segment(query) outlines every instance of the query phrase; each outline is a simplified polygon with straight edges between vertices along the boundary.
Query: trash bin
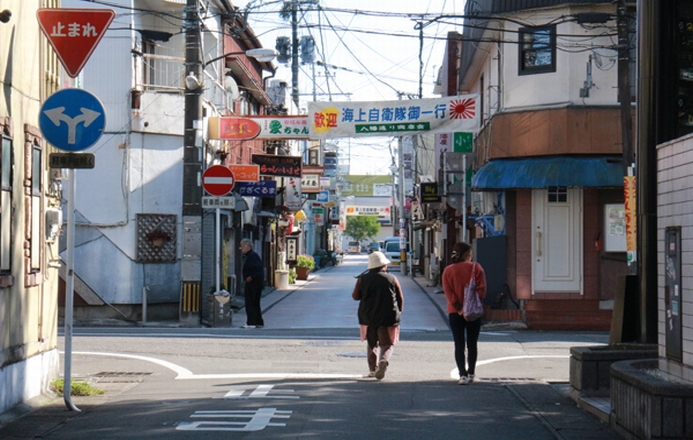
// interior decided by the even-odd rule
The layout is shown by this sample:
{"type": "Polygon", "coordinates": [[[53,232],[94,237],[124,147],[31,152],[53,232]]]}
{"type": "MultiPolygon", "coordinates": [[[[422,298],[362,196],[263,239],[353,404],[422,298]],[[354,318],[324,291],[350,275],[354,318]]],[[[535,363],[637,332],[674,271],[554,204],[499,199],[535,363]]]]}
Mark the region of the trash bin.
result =
{"type": "Polygon", "coordinates": [[[279,290],[284,290],[289,288],[289,270],[275,270],[275,288],[279,290]]]}
{"type": "Polygon", "coordinates": [[[230,327],[232,323],[231,296],[229,292],[223,289],[221,290],[209,295],[210,309],[211,315],[209,321],[213,327],[230,327]]]}

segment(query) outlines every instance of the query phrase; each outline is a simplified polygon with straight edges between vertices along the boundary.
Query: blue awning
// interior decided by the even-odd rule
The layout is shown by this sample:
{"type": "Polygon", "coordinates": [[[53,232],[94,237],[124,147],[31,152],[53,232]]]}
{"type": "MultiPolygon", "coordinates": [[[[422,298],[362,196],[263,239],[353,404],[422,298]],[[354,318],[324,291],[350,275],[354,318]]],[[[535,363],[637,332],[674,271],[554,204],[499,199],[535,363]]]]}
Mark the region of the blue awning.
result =
{"type": "Polygon", "coordinates": [[[551,156],[514,159],[498,159],[489,161],[480,168],[472,178],[471,190],[500,190],[518,188],[544,188],[552,186],[577,187],[623,187],[623,169],[621,156],[551,156]]]}

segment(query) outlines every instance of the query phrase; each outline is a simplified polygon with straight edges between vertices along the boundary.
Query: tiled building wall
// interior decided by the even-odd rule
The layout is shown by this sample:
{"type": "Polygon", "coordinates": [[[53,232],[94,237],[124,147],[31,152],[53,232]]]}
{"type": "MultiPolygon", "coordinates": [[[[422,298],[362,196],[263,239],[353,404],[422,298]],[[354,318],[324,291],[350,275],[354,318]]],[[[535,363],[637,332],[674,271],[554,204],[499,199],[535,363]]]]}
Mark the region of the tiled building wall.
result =
{"type": "Polygon", "coordinates": [[[658,170],[657,175],[658,199],[658,305],[660,369],[693,382],[693,178],[693,135],[658,146],[658,170]],[[682,302],[681,306],[683,353],[683,364],[666,359],[665,306],[664,300],[665,284],[664,249],[665,227],[681,227],[681,288],[682,302]]]}

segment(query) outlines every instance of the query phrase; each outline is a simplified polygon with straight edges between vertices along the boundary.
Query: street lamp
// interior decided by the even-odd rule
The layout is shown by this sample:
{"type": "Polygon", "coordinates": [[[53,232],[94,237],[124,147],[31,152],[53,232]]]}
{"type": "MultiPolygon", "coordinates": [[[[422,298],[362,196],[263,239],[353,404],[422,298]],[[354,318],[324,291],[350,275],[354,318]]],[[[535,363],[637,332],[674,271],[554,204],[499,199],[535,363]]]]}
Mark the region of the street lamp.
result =
{"type": "Polygon", "coordinates": [[[205,62],[204,63],[204,67],[220,59],[231,56],[244,55],[253,58],[260,62],[269,62],[273,60],[277,57],[278,53],[274,49],[268,48],[258,48],[254,49],[250,49],[246,51],[243,51],[228,53],[221,55],[205,62]]]}

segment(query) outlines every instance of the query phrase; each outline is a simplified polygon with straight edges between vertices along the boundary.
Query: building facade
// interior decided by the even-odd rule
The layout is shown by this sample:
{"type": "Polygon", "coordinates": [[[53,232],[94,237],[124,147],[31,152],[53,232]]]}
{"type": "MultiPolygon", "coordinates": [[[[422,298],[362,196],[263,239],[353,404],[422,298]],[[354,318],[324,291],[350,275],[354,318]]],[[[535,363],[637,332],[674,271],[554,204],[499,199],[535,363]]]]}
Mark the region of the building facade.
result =
{"type": "Polygon", "coordinates": [[[60,65],[40,31],[36,15],[38,7],[58,7],[58,1],[11,0],[2,2],[0,20],[0,64],[3,92],[0,96],[0,132],[2,153],[0,157],[0,180],[2,184],[0,198],[0,413],[47,390],[50,382],[58,376],[59,356],[57,347],[59,270],[62,266],[58,246],[61,224],[60,210],[61,182],[57,174],[48,169],[48,157],[53,150],[44,139],[39,126],[39,114],[42,102],[60,86],[60,65]]]}
{"type": "MultiPolygon", "coordinates": [[[[250,164],[252,154],[263,152],[263,141],[209,140],[205,120],[214,116],[263,114],[269,99],[264,91],[263,72],[274,70],[270,62],[260,62],[246,55],[244,51],[261,47],[259,41],[236,13],[235,7],[227,0],[217,0],[198,7],[197,19],[188,20],[184,2],[161,2],[117,1],[112,3],[116,17],[79,78],[79,85],[101,99],[107,112],[107,127],[101,140],[88,150],[96,155],[96,168],[76,172],[76,248],[75,271],[77,279],[75,318],[114,318],[135,321],[145,318],[141,314],[144,298],[148,303],[148,319],[161,320],[181,319],[194,325],[205,321],[208,303],[204,298],[215,290],[215,242],[220,239],[223,265],[222,285],[230,289],[229,282],[238,283],[241,262],[237,243],[244,237],[252,238],[259,253],[268,252],[266,223],[254,221],[261,204],[236,196],[235,208],[222,210],[220,238],[215,235],[215,209],[201,209],[202,187],[199,182],[202,171],[212,164],[250,164]],[[186,27],[194,25],[201,29],[196,63],[201,64],[201,78],[191,75],[186,60],[186,27]],[[200,94],[201,120],[190,120],[187,98],[191,92],[200,94]],[[187,145],[186,125],[193,126],[192,145],[187,145]],[[193,200],[195,216],[188,215],[187,197],[193,200]],[[187,160],[191,155],[197,164],[195,170],[189,171],[187,160]],[[186,148],[196,152],[186,156],[186,148]],[[241,211],[251,211],[247,217],[241,211]]],[[[104,7],[67,0],[62,7],[104,7]]]]}
{"type": "MultiPolygon", "coordinates": [[[[445,249],[464,236],[474,240],[480,262],[486,266],[489,279],[502,280],[488,292],[487,305],[497,309],[503,300],[508,307],[522,309],[522,316],[531,329],[609,329],[613,300],[620,276],[627,274],[623,186],[624,154],[621,125],[624,118],[632,118],[631,107],[625,113],[619,104],[619,75],[626,75],[618,65],[619,47],[616,43],[617,11],[615,3],[599,1],[508,2],[487,0],[467,3],[464,34],[449,33],[446,60],[441,77],[441,90],[447,94],[480,94],[481,129],[474,138],[473,153],[467,156],[474,170],[467,212],[447,212],[448,232],[445,249]],[[469,231],[460,231],[459,217],[465,214],[469,231]]],[[[628,25],[634,30],[634,15],[628,25]]]]}

